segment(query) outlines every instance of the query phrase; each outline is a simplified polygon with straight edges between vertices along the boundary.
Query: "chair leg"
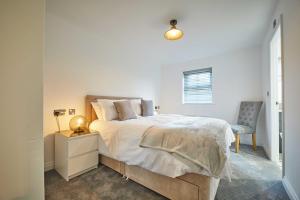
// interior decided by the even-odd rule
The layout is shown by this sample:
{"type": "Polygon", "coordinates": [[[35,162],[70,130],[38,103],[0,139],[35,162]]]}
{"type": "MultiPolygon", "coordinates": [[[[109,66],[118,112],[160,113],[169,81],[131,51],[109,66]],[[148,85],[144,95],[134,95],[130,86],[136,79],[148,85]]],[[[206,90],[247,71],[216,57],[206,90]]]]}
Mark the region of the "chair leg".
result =
{"type": "Polygon", "coordinates": [[[235,140],[236,138],[235,145],[235,152],[238,153],[239,151],[240,140],[240,136],[237,132],[237,134],[235,134],[235,140]]]}
{"type": "Polygon", "coordinates": [[[252,135],[252,146],[254,151],[256,151],[256,135],[255,131],[252,135]]]}

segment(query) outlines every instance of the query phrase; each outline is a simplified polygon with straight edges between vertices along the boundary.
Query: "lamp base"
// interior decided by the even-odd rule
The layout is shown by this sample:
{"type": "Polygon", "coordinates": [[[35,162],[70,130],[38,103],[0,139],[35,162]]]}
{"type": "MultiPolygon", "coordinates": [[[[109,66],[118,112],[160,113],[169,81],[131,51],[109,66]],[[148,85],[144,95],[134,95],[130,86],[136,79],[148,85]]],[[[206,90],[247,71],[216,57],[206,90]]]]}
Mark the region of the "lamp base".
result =
{"type": "Polygon", "coordinates": [[[84,130],[80,129],[78,130],[74,130],[73,132],[78,134],[81,133],[86,132],[84,130]]]}
{"type": "Polygon", "coordinates": [[[84,128],[79,128],[73,131],[73,135],[83,135],[89,133],[89,130],[87,128],[83,129],[84,128]]]}

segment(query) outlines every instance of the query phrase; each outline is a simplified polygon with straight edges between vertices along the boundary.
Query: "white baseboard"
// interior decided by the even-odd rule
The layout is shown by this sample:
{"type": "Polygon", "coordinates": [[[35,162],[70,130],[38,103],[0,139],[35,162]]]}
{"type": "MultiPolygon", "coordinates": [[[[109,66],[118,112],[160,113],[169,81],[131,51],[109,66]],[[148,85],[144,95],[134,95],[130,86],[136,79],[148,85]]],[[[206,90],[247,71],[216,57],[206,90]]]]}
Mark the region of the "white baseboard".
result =
{"type": "Polygon", "coordinates": [[[282,181],[284,187],[288,195],[291,200],[299,200],[299,196],[298,198],[296,191],[295,190],[290,183],[286,177],[287,176],[285,176],[282,181]]]}
{"type": "Polygon", "coordinates": [[[52,161],[44,163],[44,171],[47,172],[45,171],[49,171],[53,169],[54,169],[54,161],[52,161]]]}

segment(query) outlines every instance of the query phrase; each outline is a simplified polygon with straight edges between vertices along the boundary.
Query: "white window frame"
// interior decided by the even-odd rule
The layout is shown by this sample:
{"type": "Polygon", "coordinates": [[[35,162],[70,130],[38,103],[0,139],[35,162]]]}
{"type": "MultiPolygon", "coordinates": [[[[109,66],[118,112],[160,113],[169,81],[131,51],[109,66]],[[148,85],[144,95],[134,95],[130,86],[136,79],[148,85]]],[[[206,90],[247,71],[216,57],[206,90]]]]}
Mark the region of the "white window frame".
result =
{"type": "Polygon", "coordinates": [[[204,67],[206,68],[201,68],[189,70],[182,71],[182,104],[198,104],[196,105],[203,104],[214,104],[214,89],[213,84],[214,86],[213,81],[213,67],[204,67]],[[211,71],[211,92],[212,90],[211,101],[209,102],[185,102],[185,87],[184,80],[185,80],[184,76],[186,76],[183,74],[187,73],[191,73],[192,75],[193,71],[195,73],[199,72],[200,74],[202,70],[203,74],[206,71],[209,70],[211,71]]]}

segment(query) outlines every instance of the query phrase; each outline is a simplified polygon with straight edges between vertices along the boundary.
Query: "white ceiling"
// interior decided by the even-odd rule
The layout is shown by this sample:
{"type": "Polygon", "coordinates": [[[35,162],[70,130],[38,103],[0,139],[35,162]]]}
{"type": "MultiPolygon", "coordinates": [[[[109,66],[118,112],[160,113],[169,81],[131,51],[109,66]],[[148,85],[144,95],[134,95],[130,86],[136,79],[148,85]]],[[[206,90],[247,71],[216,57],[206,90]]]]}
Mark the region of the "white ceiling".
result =
{"type": "Polygon", "coordinates": [[[185,61],[213,55],[232,50],[260,44],[275,6],[277,0],[165,0],[47,0],[47,14],[61,18],[79,28],[102,39],[104,48],[109,46],[109,49],[128,54],[129,57],[136,56],[146,59],[155,59],[161,64],[185,61]],[[163,34],[169,27],[169,20],[175,18],[178,22],[177,27],[183,30],[185,34],[183,39],[178,41],[168,41],[164,39],[163,34]]]}

